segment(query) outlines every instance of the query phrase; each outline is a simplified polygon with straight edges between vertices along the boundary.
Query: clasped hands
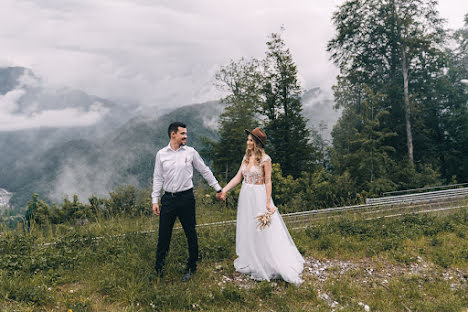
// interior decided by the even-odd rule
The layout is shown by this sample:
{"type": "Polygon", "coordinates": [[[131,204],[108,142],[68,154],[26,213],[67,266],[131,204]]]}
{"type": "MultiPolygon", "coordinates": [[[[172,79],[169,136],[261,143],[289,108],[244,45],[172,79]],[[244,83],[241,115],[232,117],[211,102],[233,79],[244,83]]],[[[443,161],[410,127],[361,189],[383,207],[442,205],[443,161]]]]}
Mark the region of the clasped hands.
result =
{"type": "Polygon", "coordinates": [[[216,197],[218,200],[222,200],[225,201],[226,199],[226,191],[225,193],[222,189],[220,193],[219,191],[216,195],[216,197]]]}

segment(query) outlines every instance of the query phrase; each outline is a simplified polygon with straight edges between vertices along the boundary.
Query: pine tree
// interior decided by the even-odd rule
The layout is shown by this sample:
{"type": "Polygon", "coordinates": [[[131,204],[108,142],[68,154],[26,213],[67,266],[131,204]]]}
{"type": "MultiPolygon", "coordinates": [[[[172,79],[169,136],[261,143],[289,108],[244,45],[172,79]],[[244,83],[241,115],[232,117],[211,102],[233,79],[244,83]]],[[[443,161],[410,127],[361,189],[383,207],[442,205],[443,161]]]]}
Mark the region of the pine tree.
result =
{"type": "Polygon", "coordinates": [[[438,2],[431,0],[390,0],[379,1],[350,0],[345,2],[332,17],[338,34],[329,42],[328,48],[332,59],[340,68],[340,81],[347,80],[352,84],[366,83],[374,92],[386,94],[385,101],[380,104],[391,113],[383,122],[398,134],[392,140],[392,144],[398,151],[397,155],[403,154],[413,163],[414,157],[425,144],[418,141],[419,133],[424,132],[427,126],[417,113],[421,110],[420,103],[427,106],[425,90],[418,90],[416,85],[423,82],[428,83],[442,72],[443,56],[441,47],[445,39],[442,21],[439,17],[435,6],[438,2]]]}
{"type": "Polygon", "coordinates": [[[49,208],[48,204],[43,201],[39,199],[39,195],[36,193],[32,194],[32,199],[28,203],[26,207],[25,220],[26,218],[28,225],[29,229],[32,220],[37,224],[44,224],[49,221],[49,208]]]}
{"type": "Polygon", "coordinates": [[[236,62],[233,61],[228,65],[221,68],[216,75],[217,86],[229,94],[221,101],[226,106],[220,117],[218,134],[220,139],[216,142],[209,142],[215,172],[223,177],[228,181],[236,174],[245,151],[246,141],[245,129],[252,129],[258,126],[259,122],[256,116],[257,107],[260,102],[260,86],[263,78],[260,72],[259,61],[254,59],[249,61],[242,59],[236,62]]]}
{"type": "Polygon", "coordinates": [[[365,84],[357,88],[353,88],[353,93],[346,93],[350,90],[341,90],[338,99],[339,103],[344,100],[349,101],[332,133],[334,146],[332,162],[336,174],[340,175],[349,172],[359,190],[367,190],[374,194],[394,189],[396,185],[390,179],[391,173],[395,166],[395,162],[391,159],[391,154],[395,152],[394,148],[386,144],[389,138],[397,135],[388,129],[381,127],[380,122],[389,112],[378,107],[377,103],[381,100],[382,94],[375,94],[365,84]]]}
{"type": "Polygon", "coordinates": [[[468,14],[466,14],[464,27],[455,32],[455,38],[457,45],[453,51],[449,51],[449,61],[447,74],[444,77],[437,89],[440,95],[440,100],[444,109],[441,113],[440,120],[440,126],[442,133],[442,138],[440,145],[438,156],[444,165],[441,169],[443,176],[449,181],[455,178],[460,182],[468,182],[468,14]]]}
{"type": "Polygon", "coordinates": [[[269,144],[267,150],[271,155],[273,160],[281,165],[284,174],[298,177],[302,171],[312,170],[317,160],[317,152],[309,141],[310,133],[306,126],[306,120],[302,115],[301,88],[297,78],[297,69],[290,52],[279,34],[273,33],[267,43],[267,50],[264,65],[263,101],[260,110],[265,117],[265,130],[268,136],[269,144]]]}

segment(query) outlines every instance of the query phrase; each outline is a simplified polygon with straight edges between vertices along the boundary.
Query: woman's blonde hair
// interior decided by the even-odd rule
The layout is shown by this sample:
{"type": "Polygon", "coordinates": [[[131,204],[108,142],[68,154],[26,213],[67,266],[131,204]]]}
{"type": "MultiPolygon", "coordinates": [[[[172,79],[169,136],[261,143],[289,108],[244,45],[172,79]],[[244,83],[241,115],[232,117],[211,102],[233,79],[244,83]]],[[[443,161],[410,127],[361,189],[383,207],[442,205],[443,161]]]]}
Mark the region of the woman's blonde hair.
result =
{"type": "Polygon", "coordinates": [[[252,152],[247,146],[246,151],[244,158],[244,161],[247,165],[252,154],[253,152],[255,156],[255,165],[259,166],[263,158],[265,153],[261,143],[252,135],[250,133],[249,135],[252,139],[254,143],[254,147],[252,152]]]}

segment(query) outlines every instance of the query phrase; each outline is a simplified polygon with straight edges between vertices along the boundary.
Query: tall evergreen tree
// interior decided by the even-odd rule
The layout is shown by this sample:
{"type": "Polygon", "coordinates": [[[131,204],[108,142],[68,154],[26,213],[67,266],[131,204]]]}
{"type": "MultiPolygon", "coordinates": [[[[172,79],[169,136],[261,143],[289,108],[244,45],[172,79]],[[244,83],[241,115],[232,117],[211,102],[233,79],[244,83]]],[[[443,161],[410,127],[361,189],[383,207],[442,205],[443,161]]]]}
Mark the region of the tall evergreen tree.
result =
{"type": "Polygon", "coordinates": [[[260,111],[265,117],[265,128],[269,141],[268,151],[271,155],[274,161],[280,164],[284,174],[296,177],[303,171],[311,170],[317,160],[317,152],[309,141],[310,133],[306,126],[306,119],[302,116],[301,88],[297,78],[297,69],[290,52],[279,34],[273,33],[267,43],[267,50],[264,62],[264,70],[263,99],[260,111]]]}
{"type": "Polygon", "coordinates": [[[245,151],[245,129],[251,129],[257,126],[259,121],[256,117],[256,113],[260,99],[260,88],[263,78],[260,72],[260,68],[259,61],[254,59],[249,61],[242,59],[236,62],[232,61],[229,65],[223,67],[216,73],[216,83],[219,88],[227,92],[227,96],[221,100],[226,106],[220,117],[218,134],[220,138],[218,142],[210,142],[211,148],[211,155],[213,156],[215,173],[220,174],[227,180],[231,179],[236,173],[245,151]]]}
{"type": "Polygon", "coordinates": [[[340,76],[354,84],[366,83],[373,91],[386,94],[385,100],[380,104],[391,113],[383,122],[398,134],[392,140],[392,144],[398,151],[397,155],[406,155],[412,164],[417,149],[423,149],[424,143],[416,141],[415,135],[426,130],[427,126],[417,113],[421,110],[420,104],[429,105],[426,99],[427,94],[415,88],[416,82],[427,81],[442,72],[443,56],[441,46],[444,41],[443,21],[439,18],[436,7],[437,1],[429,0],[349,0],[342,5],[332,18],[337,30],[337,35],[329,42],[328,49],[331,53],[331,58],[340,67],[340,76]]]}
{"type": "Polygon", "coordinates": [[[377,193],[394,189],[396,185],[389,179],[391,171],[395,168],[395,164],[390,155],[395,152],[394,148],[386,144],[389,137],[395,136],[394,132],[380,126],[380,120],[389,114],[388,111],[382,109],[377,105],[383,95],[373,93],[365,84],[351,89],[336,90],[337,103],[344,105],[343,113],[332,133],[334,144],[332,163],[336,174],[342,175],[348,172],[353,178],[358,191],[367,190],[373,193],[377,193]]]}
{"type": "Polygon", "coordinates": [[[468,182],[468,14],[465,14],[464,27],[455,32],[455,38],[457,45],[454,51],[449,51],[449,61],[448,70],[438,89],[442,91],[440,95],[441,100],[445,109],[441,112],[442,144],[441,148],[444,152],[438,154],[443,165],[441,172],[447,179],[456,178],[458,182],[468,182]]]}
{"type": "MultiPolygon", "coordinates": [[[[446,181],[465,181],[467,176],[463,146],[466,146],[467,118],[467,97],[466,86],[462,82],[466,66],[463,62],[463,29],[456,32],[460,48],[452,52],[447,43],[447,31],[443,29],[444,21],[438,16],[437,1],[429,0],[348,0],[339,8],[332,18],[338,32],[328,45],[332,60],[339,66],[340,72],[335,89],[335,97],[340,106],[354,110],[353,114],[344,115],[334,131],[334,143],[335,153],[346,153],[351,140],[351,129],[356,129],[359,106],[352,103],[362,96],[360,86],[365,84],[374,94],[383,94],[375,105],[378,111],[388,111],[379,120],[379,130],[388,129],[397,135],[386,137],[384,145],[394,147],[396,152],[390,154],[393,160],[399,163],[409,158],[412,167],[412,155],[417,166],[407,172],[431,172],[432,168],[438,170],[446,181]]],[[[410,168],[403,164],[398,164],[399,168],[410,168]]],[[[422,184],[430,180],[420,179],[422,184]]]]}
{"type": "Polygon", "coordinates": [[[39,195],[36,193],[32,194],[32,199],[28,203],[26,207],[25,219],[26,219],[29,228],[32,219],[36,224],[44,224],[48,221],[50,210],[49,206],[44,201],[39,199],[39,195]]]}

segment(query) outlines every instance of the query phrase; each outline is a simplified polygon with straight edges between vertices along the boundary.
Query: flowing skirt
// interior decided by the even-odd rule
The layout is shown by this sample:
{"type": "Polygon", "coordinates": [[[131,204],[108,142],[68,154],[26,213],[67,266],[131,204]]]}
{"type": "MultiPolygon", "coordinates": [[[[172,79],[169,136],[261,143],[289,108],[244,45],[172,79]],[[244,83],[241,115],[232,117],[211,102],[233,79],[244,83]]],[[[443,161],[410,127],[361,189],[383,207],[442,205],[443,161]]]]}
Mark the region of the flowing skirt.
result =
{"type": "Polygon", "coordinates": [[[288,282],[298,285],[302,283],[301,274],[303,270],[304,260],[295,245],[278,211],[273,214],[270,226],[262,230],[257,229],[257,216],[266,212],[266,190],[265,185],[259,185],[243,183],[239,196],[238,205],[236,236],[236,252],[238,257],[234,262],[235,270],[241,273],[250,275],[252,279],[261,280],[267,280],[280,278],[288,282]]]}

